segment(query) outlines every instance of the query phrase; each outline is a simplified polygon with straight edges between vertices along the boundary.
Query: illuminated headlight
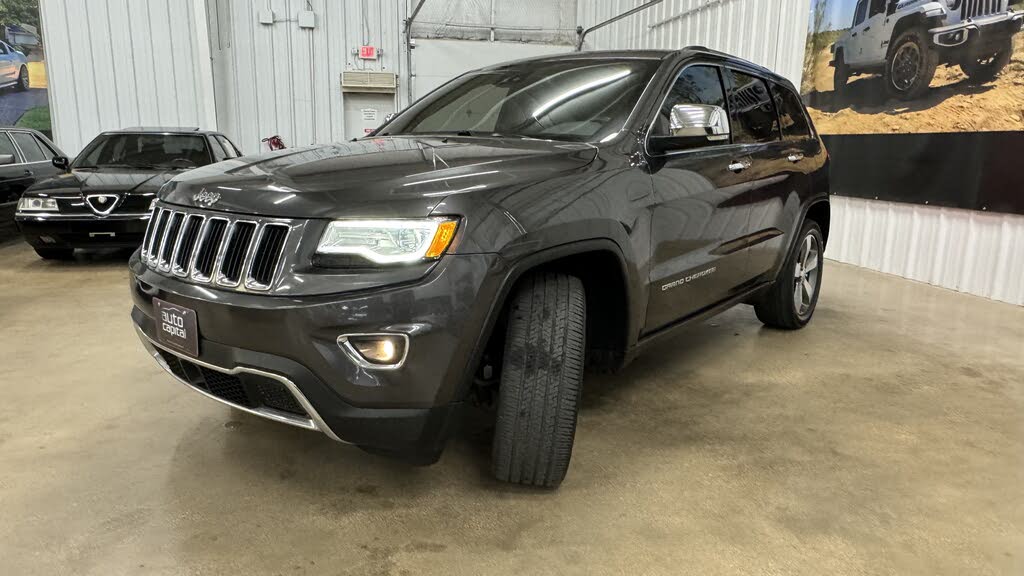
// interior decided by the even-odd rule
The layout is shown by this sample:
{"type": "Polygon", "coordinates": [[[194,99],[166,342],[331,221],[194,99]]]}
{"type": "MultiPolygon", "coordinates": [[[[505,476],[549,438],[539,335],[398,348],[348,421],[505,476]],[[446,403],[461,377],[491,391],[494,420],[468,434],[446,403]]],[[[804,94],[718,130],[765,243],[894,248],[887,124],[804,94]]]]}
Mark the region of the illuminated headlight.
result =
{"type": "Polygon", "coordinates": [[[360,256],[376,264],[408,263],[439,258],[445,253],[454,238],[458,221],[450,217],[419,220],[340,220],[331,222],[322,236],[317,249],[318,254],[360,256]]]}
{"type": "Polygon", "coordinates": [[[58,208],[56,199],[35,197],[23,197],[18,202],[17,210],[20,212],[56,212],[58,208]]]}

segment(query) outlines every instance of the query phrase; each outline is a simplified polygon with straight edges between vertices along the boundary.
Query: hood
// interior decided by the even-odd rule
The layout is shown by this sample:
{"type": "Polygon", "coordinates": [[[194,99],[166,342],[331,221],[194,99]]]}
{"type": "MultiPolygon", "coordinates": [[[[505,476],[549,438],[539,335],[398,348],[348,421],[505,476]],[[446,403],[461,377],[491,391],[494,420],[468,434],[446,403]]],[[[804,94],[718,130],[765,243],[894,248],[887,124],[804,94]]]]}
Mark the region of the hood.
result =
{"type": "Polygon", "coordinates": [[[174,204],[237,213],[287,218],[401,217],[424,217],[449,195],[482,192],[516,183],[539,179],[587,166],[596,156],[597,148],[591,145],[525,139],[414,137],[397,136],[281,151],[264,156],[239,158],[190,171],[177,177],[161,194],[162,200],[174,204]]]}
{"type": "Polygon", "coordinates": [[[180,173],[180,171],[167,171],[112,169],[95,171],[88,170],[82,171],[74,170],[70,173],[59,175],[41,182],[30,188],[34,192],[58,193],[63,192],[82,192],[83,194],[108,192],[153,195],[167,182],[180,173]]]}

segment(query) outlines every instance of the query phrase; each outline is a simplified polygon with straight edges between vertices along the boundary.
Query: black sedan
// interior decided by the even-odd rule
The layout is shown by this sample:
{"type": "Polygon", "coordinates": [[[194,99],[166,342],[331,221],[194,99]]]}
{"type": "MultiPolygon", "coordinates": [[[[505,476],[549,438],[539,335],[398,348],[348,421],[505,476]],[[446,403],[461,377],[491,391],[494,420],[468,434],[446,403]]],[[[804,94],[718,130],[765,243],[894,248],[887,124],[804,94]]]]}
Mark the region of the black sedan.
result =
{"type": "Polygon", "coordinates": [[[66,259],[71,257],[75,248],[135,248],[140,244],[149,220],[151,204],[161,186],[181,172],[240,156],[239,149],[222,134],[191,128],[133,128],[101,134],[93,140],[73,162],[62,156],[55,157],[52,163],[62,174],[37,183],[24,192],[18,204],[15,219],[25,239],[41,257],[49,259],[66,259]]]}

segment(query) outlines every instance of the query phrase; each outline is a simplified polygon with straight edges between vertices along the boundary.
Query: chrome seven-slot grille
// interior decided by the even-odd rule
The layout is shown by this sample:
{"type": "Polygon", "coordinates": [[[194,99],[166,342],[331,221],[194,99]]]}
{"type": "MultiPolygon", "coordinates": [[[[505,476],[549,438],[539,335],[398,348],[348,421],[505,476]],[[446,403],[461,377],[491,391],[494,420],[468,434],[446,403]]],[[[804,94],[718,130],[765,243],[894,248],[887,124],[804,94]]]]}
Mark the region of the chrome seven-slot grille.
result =
{"type": "Polygon", "coordinates": [[[142,248],[142,260],[152,269],[196,282],[229,288],[262,291],[269,290],[275,278],[289,230],[288,224],[224,215],[209,215],[158,206],[151,217],[142,248]]]}
{"type": "Polygon", "coordinates": [[[961,18],[964,19],[993,14],[1003,11],[1003,0],[962,0],[961,18]]]}

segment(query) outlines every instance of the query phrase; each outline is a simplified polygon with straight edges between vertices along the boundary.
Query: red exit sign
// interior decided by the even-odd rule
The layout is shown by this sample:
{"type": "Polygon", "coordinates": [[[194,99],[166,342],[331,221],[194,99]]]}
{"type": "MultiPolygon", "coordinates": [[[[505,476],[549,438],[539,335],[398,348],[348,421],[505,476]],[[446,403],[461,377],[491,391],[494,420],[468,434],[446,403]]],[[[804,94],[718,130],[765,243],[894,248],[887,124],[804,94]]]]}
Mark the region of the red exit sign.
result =
{"type": "Polygon", "coordinates": [[[372,46],[360,46],[359,51],[359,58],[369,60],[376,60],[378,56],[378,52],[376,47],[372,46]]]}

